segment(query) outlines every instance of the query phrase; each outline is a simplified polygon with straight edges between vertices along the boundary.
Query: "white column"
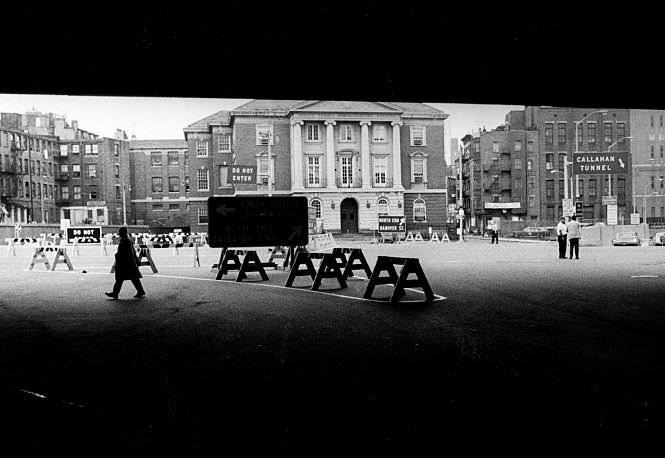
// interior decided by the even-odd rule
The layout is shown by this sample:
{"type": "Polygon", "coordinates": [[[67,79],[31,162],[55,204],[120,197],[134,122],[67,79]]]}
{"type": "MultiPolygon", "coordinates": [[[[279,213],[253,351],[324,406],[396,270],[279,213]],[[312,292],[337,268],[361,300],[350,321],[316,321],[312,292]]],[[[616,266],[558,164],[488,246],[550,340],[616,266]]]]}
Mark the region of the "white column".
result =
{"type": "Polygon", "coordinates": [[[361,129],[361,162],[362,184],[362,189],[370,189],[371,187],[370,156],[369,147],[369,131],[368,127],[372,124],[368,121],[360,121],[361,129]]]}
{"type": "Polygon", "coordinates": [[[302,190],[303,186],[303,168],[302,161],[303,157],[302,148],[302,126],[305,122],[300,121],[293,124],[293,136],[294,174],[293,172],[294,182],[292,188],[295,190],[302,190]]]}
{"type": "Polygon", "coordinates": [[[400,133],[400,127],[404,124],[400,121],[392,122],[391,125],[393,128],[393,141],[392,162],[393,174],[392,172],[393,180],[393,187],[399,190],[403,190],[401,175],[401,156],[400,133]]]}
{"type": "Polygon", "coordinates": [[[335,171],[335,150],[334,131],[335,121],[325,121],[326,129],[326,186],[328,189],[332,189],[336,188],[335,171]]]}

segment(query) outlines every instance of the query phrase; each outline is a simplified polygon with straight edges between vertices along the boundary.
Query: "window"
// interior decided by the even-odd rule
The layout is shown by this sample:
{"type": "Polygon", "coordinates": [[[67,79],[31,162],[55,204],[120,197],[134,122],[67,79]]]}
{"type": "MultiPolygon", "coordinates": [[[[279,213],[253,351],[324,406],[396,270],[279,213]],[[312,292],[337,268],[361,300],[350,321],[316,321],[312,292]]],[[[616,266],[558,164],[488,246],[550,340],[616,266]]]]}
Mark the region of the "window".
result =
{"type": "Polygon", "coordinates": [[[198,191],[208,191],[209,189],[209,177],[208,170],[204,169],[202,170],[197,170],[197,183],[198,191]]]}
{"type": "Polygon", "coordinates": [[[80,178],[81,175],[80,170],[80,165],[78,164],[73,164],[72,167],[72,173],[74,178],[80,178]]]}
{"type": "Polygon", "coordinates": [[[589,179],[589,197],[594,199],[597,195],[597,180],[595,179],[589,179]]]}
{"type": "Polygon", "coordinates": [[[426,146],[426,131],[424,126],[410,126],[410,146],[426,146]]]}
{"type": "Polygon", "coordinates": [[[521,151],[522,149],[522,141],[520,140],[516,140],[514,143],[514,151],[521,151]]]}
{"type": "Polygon", "coordinates": [[[114,164],[114,176],[117,178],[119,178],[120,174],[120,168],[119,164],[114,164]]]}
{"type": "Polygon", "coordinates": [[[92,155],[98,155],[99,151],[99,149],[98,144],[93,144],[92,147],[92,155]]]}
{"type": "Polygon", "coordinates": [[[81,199],[81,187],[77,185],[73,186],[73,198],[77,200],[80,199],[81,199]]]}
{"type": "Polygon", "coordinates": [[[208,214],[207,207],[200,207],[197,209],[198,219],[198,223],[201,224],[207,224],[208,222],[208,214]]]}
{"type": "Polygon", "coordinates": [[[378,215],[388,215],[389,213],[388,204],[388,200],[384,198],[380,198],[378,201],[378,215]]]}
{"type": "Polygon", "coordinates": [[[567,161],[567,154],[565,153],[559,153],[559,157],[558,170],[563,173],[565,165],[567,161]]]}
{"type": "Polygon", "coordinates": [[[273,126],[265,124],[263,125],[256,125],[256,145],[264,145],[273,144],[273,126]]]}
{"type": "Polygon", "coordinates": [[[257,160],[257,175],[261,184],[269,184],[270,176],[270,162],[267,154],[260,156],[257,160]]]}
{"type": "Polygon", "coordinates": [[[553,206],[548,206],[546,210],[547,218],[548,221],[554,221],[555,219],[555,211],[553,206]]]}
{"type": "Polygon", "coordinates": [[[64,200],[68,200],[69,198],[69,186],[67,185],[63,185],[61,188],[61,199],[64,200]]]}
{"type": "Polygon", "coordinates": [[[353,140],[353,126],[346,124],[341,126],[340,133],[340,141],[345,142],[352,142],[353,140]]]}
{"type": "Polygon", "coordinates": [[[604,137],[604,142],[609,144],[612,143],[612,122],[605,122],[603,123],[604,137]]]}
{"type": "Polygon", "coordinates": [[[650,127],[654,127],[654,117],[652,114],[650,117],[650,127]]]}
{"type": "Polygon", "coordinates": [[[94,164],[88,164],[88,177],[91,178],[95,178],[97,177],[96,170],[96,165],[94,164]]]}
{"type": "Polygon", "coordinates": [[[183,155],[183,165],[186,166],[189,164],[189,157],[188,152],[184,152],[183,155]]]}
{"type": "Polygon", "coordinates": [[[314,208],[315,212],[315,217],[317,218],[321,218],[321,201],[317,199],[313,199],[310,204],[311,207],[314,208]]]}
{"type": "Polygon", "coordinates": [[[577,190],[577,196],[579,197],[583,197],[584,195],[584,181],[583,179],[579,179],[579,182],[577,190]]]}
{"type": "Polygon", "coordinates": [[[522,180],[520,179],[515,179],[514,182],[513,189],[513,193],[516,194],[521,194],[522,190],[522,180]]]}
{"type": "Polygon", "coordinates": [[[318,156],[308,156],[307,161],[308,159],[308,185],[312,186],[316,186],[321,184],[320,174],[321,176],[320,157],[318,156]]]}
{"type": "Polygon", "coordinates": [[[153,167],[162,166],[162,153],[160,152],[151,152],[150,156],[151,160],[151,166],[153,167]]]}
{"type": "Polygon", "coordinates": [[[654,159],[655,155],[654,157],[654,145],[650,145],[650,159],[654,159]]]}
{"type": "Polygon", "coordinates": [[[167,153],[167,162],[168,166],[177,166],[179,165],[179,161],[178,152],[176,151],[170,151],[168,152],[167,153]]]}
{"type": "Polygon", "coordinates": [[[426,202],[422,199],[416,199],[413,203],[413,222],[426,222],[426,202]]]}
{"type": "Polygon", "coordinates": [[[344,185],[351,185],[353,182],[353,157],[341,157],[341,183],[344,185]]]}
{"type": "Polygon", "coordinates": [[[557,130],[558,144],[565,144],[567,141],[567,123],[565,122],[559,122],[557,125],[557,130]]]}
{"type": "Polygon", "coordinates": [[[185,176],[185,182],[184,180],[185,186],[185,191],[186,193],[190,192],[190,178],[189,176],[185,176]]]}
{"type": "Polygon", "coordinates": [[[223,152],[230,152],[231,150],[231,136],[227,134],[228,135],[222,135],[218,137],[218,151],[223,152]]]}
{"type": "Polygon", "coordinates": [[[651,176],[650,179],[650,186],[653,191],[655,188],[655,176],[651,176]]]}
{"type": "Polygon", "coordinates": [[[25,182],[25,198],[30,198],[30,184],[27,182],[25,182]]]}
{"type": "Polygon", "coordinates": [[[386,142],[386,126],[384,125],[373,125],[373,142],[381,143],[382,142],[386,142]]]}
{"type": "Polygon", "coordinates": [[[373,161],[374,169],[374,184],[377,186],[385,186],[386,184],[387,162],[386,157],[374,157],[373,161]]]}
{"type": "Polygon", "coordinates": [[[564,180],[559,180],[558,189],[560,199],[561,198],[563,198],[565,194],[564,191],[564,180]]]}
{"type": "Polygon", "coordinates": [[[549,122],[550,123],[545,123],[545,144],[548,145],[552,145],[553,143],[553,123],[549,122]]]}
{"type": "Polygon", "coordinates": [[[495,141],[493,142],[492,143],[492,152],[495,153],[499,153],[499,143],[495,141]]]}
{"type": "Polygon", "coordinates": [[[73,144],[72,147],[72,154],[79,154],[79,145],[77,144],[73,144]]]}
{"type": "Polygon", "coordinates": [[[412,179],[413,177],[413,183],[422,183],[424,176],[424,158],[420,157],[417,157],[412,160],[413,171],[412,179]]]}
{"type": "Polygon", "coordinates": [[[308,123],[306,126],[306,141],[315,142],[316,142],[320,141],[319,130],[319,125],[317,124],[308,123]]]}
{"type": "Polygon", "coordinates": [[[228,177],[228,168],[230,168],[226,165],[222,165],[220,166],[219,167],[219,187],[224,187],[229,186],[228,177]]]}
{"type": "Polygon", "coordinates": [[[61,176],[64,176],[68,174],[68,166],[67,164],[64,164],[60,165],[60,172],[61,176]]]}
{"type": "Polygon", "coordinates": [[[83,154],[90,156],[88,155],[92,155],[92,146],[91,144],[87,144],[83,147],[85,148],[85,153],[83,154]]]}
{"type": "MultiPolygon", "coordinates": [[[[625,123],[623,122],[617,122],[616,125],[616,133],[617,139],[623,139],[626,135],[625,127],[625,123]]],[[[662,121],[662,117],[661,115],[661,119],[662,121]]]]}
{"type": "Polygon", "coordinates": [[[97,198],[97,191],[90,191],[89,194],[89,199],[92,200],[96,200],[97,198]]]}
{"type": "Polygon", "coordinates": [[[546,198],[549,199],[554,199],[554,180],[547,180],[546,183],[546,198]]]}
{"type": "Polygon", "coordinates": [[[122,198],[121,186],[119,185],[115,185],[115,196],[116,200],[121,200],[122,198]]]}
{"type": "Polygon", "coordinates": [[[597,136],[596,127],[596,123],[594,122],[588,122],[587,125],[587,130],[588,144],[592,145],[596,143],[596,134],[597,136]]]}
{"type": "Polygon", "coordinates": [[[513,160],[513,168],[517,170],[521,170],[522,168],[522,159],[517,158],[513,160]]]}
{"type": "Polygon", "coordinates": [[[528,140],[527,143],[527,152],[534,152],[535,150],[535,146],[534,141],[530,140],[528,140]]]}
{"type": "Polygon", "coordinates": [[[114,143],[114,156],[119,156],[119,145],[118,143],[114,143]]]}
{"type": "Polygon", "coordinates": [[[175,176],[170,176],[168,179],[168,191],[171,192],[179,192],[180,189],[179,184],[179,177],[175,176]]]}
{"type": "Polygon", "coordinates": [[[152,188],[151,188],[153,193],[160,193],[163,191],[162,184],[162,177],[152,177],[152,188]]]}
{"type": "Polygon", "coordinates": [[[533,195],[529,195],[528,198],[528,206],[530,207],[534,207],[535,205],[535,196],[533,195]]]}
{"type": "Polygon", "coordinates": [[[155,211],[162,211],[163,209],[163,204],[159,203],[160,204],[153,204],[152,206],[152,210],[155,211]]]}
{"type": "Polygon", "coordinates": [[[664,178],[665,178],[664,176],[660,176],[659,179],[660,184],[660,188],[663,189],[664,187],[664,178]]]}
{"type": "Polygon", "coordinates": [[[533,161],[532,159],[528,159],[527,162],[527,170],[532,170],[533,165],[533,161]]]}
{"type": "Polygon", "coordinates": [[[195,144],[196,153],[196,157],[208,157],[208,143],[207,141],[203,141],[197,140],[195,144]]]}
{"type": "Polygon", "coordinates": [[[553,168],[553,153],[546,153],[546,170],[552,170],[553,168]]]}
{"type": "Polygon", "coordinates": [[[664,145],[660,145],[660,158],[662,159],[664,156],[664,145]]]}
{"type": "Polygon", "coordinates": [[[68,155],[68,145],[64,144],[62,145],[60,145],[60,156],[63,157],[67,157],[68,155]]]}
{"type": "Polygon", "coordinates": [[[36,161],[36,174],[37,176],[41,175],[41,163],[38,159],[38,161],[36,161]]]}

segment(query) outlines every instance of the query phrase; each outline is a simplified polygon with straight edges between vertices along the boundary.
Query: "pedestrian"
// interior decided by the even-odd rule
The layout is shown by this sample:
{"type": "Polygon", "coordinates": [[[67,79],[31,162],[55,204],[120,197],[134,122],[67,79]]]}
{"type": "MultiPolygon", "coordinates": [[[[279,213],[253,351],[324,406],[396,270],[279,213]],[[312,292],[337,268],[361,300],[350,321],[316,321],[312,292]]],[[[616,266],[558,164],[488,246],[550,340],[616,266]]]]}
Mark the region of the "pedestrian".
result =
{"type": "Polygon", "coordinates": [[[575,254],[575,259],[579,259],[579,242],[581,235],[580,224],[576,220],[576,215],[572,215],[570,220],[566,226],[567,230],[567,234],[570,245],[570,259],[573,260],[573,254],[575,254]]]}
{"type": "Polygon", "coordinates": [[[565,223],[565,219],[562,215],[559,220],[557,227],[557,237],[559,249],[559,259],[566,259],[567,239],[567,227],[565,223]]]}
{"type": "Polygon", "coordinates": [[[122,285],[125,280],[130,280],[136,289],[137,292],[134,298],[140,298],[146,295],[140,280],[142,277],[138,267],[138,261],[134,247],[128,236],[127,228],[123,226],[118,231],[120,238],[117,251],[115,255],[115,283],[112,292],[105,292],[106,296],[117,300],[122,285]]]}
{"type": "Polygon", "coordinates": [[[491,235],[491,244],[495,244],[494,243],[498,244],[499,231],[499,227],[497,223],[493,223],[491,227],[490,233],[491,235]]]}

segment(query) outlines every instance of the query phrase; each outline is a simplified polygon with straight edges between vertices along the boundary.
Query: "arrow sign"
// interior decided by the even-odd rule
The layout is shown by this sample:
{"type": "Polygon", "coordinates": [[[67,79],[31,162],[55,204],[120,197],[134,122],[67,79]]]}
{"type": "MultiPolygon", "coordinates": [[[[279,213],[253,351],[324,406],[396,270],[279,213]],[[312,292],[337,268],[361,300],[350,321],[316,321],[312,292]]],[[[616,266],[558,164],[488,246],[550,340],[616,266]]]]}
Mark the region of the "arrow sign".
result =
{"type": "Polygon", "coordinates": [[[227,216],[227,213],[232,213],[237,211],[237,209],[235,208],[227,208],[225,204],[223,204],[219,206],[216,211],[223,216],[227,216]]]}

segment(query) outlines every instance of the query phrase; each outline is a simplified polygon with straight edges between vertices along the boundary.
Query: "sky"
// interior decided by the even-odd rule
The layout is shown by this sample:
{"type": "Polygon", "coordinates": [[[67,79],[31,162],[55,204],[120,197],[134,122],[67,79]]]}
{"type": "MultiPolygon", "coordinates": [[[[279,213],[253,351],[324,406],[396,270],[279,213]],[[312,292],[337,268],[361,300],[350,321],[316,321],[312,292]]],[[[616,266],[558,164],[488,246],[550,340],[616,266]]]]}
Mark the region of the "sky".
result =
{"type": "MultiPolygon", "coordinates": [[[[221,110],[230,110],[249,101],[248,99],[182,98],[112,97],[87,96],[0,94],[0,112],[21,113],[33,110],[65,116],[68,121],[77,120],[79,128],[104,136],[113,137],[116,128],[124,130],[128,136],[136,135],[137,139],[184,139],[183,128],[209,115],[221,110]]],[[[465,134],[484,128],[490,130],[504,123],[507,111],[520,109],[524,106],[433,103],[423,102],[442,110],[450,115],[446,121],[445,134],[447,139],[445,147],[448,162],[451,137],[461,139],[465,134]]]]}

